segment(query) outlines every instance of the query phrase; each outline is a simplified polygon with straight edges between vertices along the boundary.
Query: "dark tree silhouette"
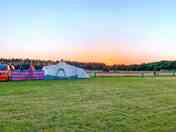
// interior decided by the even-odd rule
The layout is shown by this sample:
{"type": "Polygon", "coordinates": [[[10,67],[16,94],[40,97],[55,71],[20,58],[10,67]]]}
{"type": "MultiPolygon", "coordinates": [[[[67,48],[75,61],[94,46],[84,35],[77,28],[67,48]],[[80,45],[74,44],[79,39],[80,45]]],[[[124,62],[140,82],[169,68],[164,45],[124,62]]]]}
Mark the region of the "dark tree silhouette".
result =
{"type": "MultiPolygon", "coordinates": [[[[91,62],[85,63],[73,61],[65,61],[66,63],[82,68],[89,70],[99,70],[107,72],[112,71],[117,71],[121,70],[128,71],[152,71],[169,70],[176,71],[176,61],[164,61],[148,63],[141,64],[127,65],[121,64],[107,65],[103,63],[98,63],[94,62],[94,63],[91,62]]],[[[59,60],[55,61],[49,60],[42,60],[26,59],[20,59],[14,58],[10,59],[0,58],[0,63],[12,65],[26,64],[31,65],[31,64],[39,68],[46,65],[55,64],[59,62],[59,60]]]]}

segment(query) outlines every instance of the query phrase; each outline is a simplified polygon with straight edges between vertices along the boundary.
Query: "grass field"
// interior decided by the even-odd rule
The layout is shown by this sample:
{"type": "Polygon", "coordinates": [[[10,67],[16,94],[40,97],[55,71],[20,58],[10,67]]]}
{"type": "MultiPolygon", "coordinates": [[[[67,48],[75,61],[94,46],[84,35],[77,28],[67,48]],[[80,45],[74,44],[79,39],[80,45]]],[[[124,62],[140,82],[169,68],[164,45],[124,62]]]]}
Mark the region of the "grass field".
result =
{"type": "Polygon", "coordinates": [[[10,82],[0,82],[0,132],[176,132],[176,78],[172,77],[164,77],[156,78],[148,77],[144,78],[136,77],[107,77],[105,78],[93,78],[89,80],[73,80],[51,81],[32,81],[10,82]]]}

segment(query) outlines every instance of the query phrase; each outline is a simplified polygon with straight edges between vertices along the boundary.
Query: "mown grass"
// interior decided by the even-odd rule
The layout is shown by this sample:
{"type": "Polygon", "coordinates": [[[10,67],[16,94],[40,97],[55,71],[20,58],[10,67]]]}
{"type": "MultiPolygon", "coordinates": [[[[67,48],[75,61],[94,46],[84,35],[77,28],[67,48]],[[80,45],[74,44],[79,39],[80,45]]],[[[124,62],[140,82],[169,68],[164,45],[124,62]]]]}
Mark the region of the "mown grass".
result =
{"type": "Polygon", "coordinates": [[[107,77],[105,78],[93,78],[89,80],[72,80],[50,81],[31,81],[9,82],[0,82],[0,132],[176,132],[176,78],[172,77],[164,77],[156,78],[148,77],[144,78],[136,77],[107,77]]]}

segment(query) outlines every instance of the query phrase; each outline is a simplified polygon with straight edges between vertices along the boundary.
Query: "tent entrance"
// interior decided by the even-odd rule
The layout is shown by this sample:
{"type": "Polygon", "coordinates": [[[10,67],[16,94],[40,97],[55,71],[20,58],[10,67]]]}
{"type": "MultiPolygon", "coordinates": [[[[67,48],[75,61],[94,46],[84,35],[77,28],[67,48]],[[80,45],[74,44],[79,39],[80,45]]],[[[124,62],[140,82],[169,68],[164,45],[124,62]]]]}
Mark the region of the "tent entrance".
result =
{"type": "Polygon", "coordinates": [[[56,76],[62,78],[66,78],[66,73],[64,69],[63,68],[59,68],[56,73],[56,76]]]}

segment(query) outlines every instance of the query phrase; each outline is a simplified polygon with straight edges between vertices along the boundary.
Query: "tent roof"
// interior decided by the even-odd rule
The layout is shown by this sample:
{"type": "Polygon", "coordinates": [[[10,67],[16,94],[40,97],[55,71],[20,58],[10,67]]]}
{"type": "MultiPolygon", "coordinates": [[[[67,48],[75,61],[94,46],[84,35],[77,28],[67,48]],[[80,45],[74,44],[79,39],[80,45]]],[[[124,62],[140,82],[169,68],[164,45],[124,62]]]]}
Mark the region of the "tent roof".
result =
{"type": "Polygon", "coordinates": [[[66,75],[63,75],[69,77],[73,76],[77,76],[77,78],[89,78],[89,76],[84,69],[76,67],[76,66],[71,65],[64,62],[59,62],[58,64],[46,66],[42,69],[45,71],[45,75],[57,76],[57,73],[61,72],[57,70],[64,69],[64,73],[62,73],[66,75]]]}

